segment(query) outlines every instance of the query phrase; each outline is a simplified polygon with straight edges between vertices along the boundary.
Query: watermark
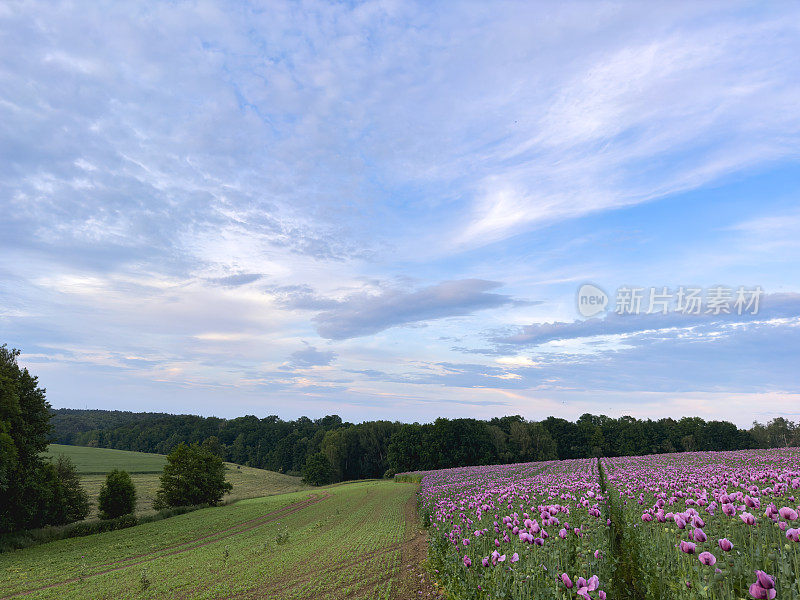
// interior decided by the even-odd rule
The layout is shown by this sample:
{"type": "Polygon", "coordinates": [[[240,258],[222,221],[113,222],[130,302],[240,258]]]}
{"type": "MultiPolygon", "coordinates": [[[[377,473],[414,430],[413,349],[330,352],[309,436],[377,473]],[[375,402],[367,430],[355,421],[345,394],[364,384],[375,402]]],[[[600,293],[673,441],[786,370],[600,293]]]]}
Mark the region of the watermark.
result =
{"type": "MultiPolygon", "coordinates": [[[[760,286],[750,287],[741,286],[734,288],[719,285],[707,288],[688,286],[681,286],[675,289],[665,287],[648,287],[622,286],[616,289],[613,312],[619,315],[662,314],[675,313],[687,315],[700,315],[749,314],[754,315],[758,314],[763,291],[760,286]]],[[[600,287],[589,283],[580,286],[576,296],[578,312],[585,317],[593,317],[609,309],[610,298],[600,287]]]]}
{"type": "Polygon", "coordinates": [[[578,312],[585,317],[592,317],[606,310],[608,306],[609,299],[607,294],[600,288],[592,284],[587,283],[581,286],[578,291],[577,298],[577,302],[578,312]]]}

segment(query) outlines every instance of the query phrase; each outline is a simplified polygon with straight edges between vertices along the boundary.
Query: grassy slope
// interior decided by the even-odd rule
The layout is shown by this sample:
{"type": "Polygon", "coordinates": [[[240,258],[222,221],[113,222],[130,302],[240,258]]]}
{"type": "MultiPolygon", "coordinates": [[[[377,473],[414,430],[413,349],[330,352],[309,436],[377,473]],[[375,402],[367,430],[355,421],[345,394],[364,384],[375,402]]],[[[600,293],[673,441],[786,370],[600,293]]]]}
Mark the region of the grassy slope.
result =
{"type": "Polygon", "coordinates": [[[403,508],[415,491],[416,485],[381,481],[368,481],[244,501],[231,505],[203,510],[128,529],[41,545],[33,548],[0,555],[0,598],[49,584],[60,585],[24,596],[32,599],[57,598],[64,600],[83,598],[274,598],[284,600],[307,598],[387,598],[400,568],[400,548],[405,532],[403,508]],[[289,541],[279,543],[281,534],[287,532],[289,541]],[[144,589],[143,577],[150,582],[144,589]],[[112,568],[119,570],[98,574],[112,568]]]}
{"type": "MultiPolygon", "coordinates": [[[[69,456],[82,474],[81,481],[88,494],[93,505],[90,517],[96,516],[97,498],[106,473],[114,468],[128,470],[137,489],[137,514],[145,514],[152,513],[152,503],[159,485],[159,475],[166,461],[163,455],[141,453],[120,450],[58,445],[50,445],[48,454],[52,456],[63,454],[69,456]]],[[[299,478],[270,471],[226,463],[226,479],[233,484],[233,491],[223,499],[227,501],[286,493],[310,489],[299,478]]]]}
{"type": "Polygon", "coordinates": [[[60,455],[68,456],[75,465],[80,474],[105,474],[114,469],[126,470],[130,473],[160,473],[167,459],[162,455],[103,448],[97,448],[51,444],[48,449],[47,454],[52,457],[60,455]]]}

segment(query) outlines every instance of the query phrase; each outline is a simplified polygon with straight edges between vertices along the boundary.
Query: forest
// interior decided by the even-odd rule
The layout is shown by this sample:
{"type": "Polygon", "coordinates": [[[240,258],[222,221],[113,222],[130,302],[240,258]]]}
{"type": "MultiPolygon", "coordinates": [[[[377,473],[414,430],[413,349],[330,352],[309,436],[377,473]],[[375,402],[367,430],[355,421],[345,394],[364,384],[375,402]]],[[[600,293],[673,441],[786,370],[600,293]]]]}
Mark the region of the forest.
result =
{"type": "Polygon", "coordinates": [[[655,420],[585,414],[575,422],[551,416],[541,421],[529,421],[518,415],[483,420],[440,418],[428,424],[375,421],[351,424],[332,414],[318,419],[283,420],[275,415],[260,418],[251,415],[230,419],[159,413],[138,413],[119,411],[61,409],[53,410],[51,440],[56,443],[112,448],[166,454],[181,442],[205,444],[229,462],[292,474],[301,474],[309,458],[321,453],[330,464],[334,481],[380,477],[397,472],[466,466],[599,456],[609,457],[674,452],[800,446],[800,426],[781,417],[764,424],[755,423],[746,431],[727,421],[706,421],[700,417],[668,418],[655,420]]]}

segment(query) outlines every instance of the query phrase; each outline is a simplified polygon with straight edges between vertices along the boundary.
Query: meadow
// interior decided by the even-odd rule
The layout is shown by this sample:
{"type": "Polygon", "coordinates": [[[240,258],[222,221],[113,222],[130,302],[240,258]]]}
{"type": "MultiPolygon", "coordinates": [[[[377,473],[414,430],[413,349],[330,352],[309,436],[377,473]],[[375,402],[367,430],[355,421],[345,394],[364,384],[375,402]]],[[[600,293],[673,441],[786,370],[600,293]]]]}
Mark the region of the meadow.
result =
{"type": "Polygon", "coordinates": [[[0,598],[24,597],[33,599],[140,598],[276,598],[289,600],[307,598],[392,598],[397,591],[404,542],[408,536],[407,519],[408,507],[414,504],[415,485],[383,481],[365,481],[276,496],[245,500],[229,505],[205,509],[158,522],[81,538],[63,540],[0,555],[0,598]]]}
{"type": "MultiPolygon", "coordinates": [[[[51,444],[48,449],[48,455],[54,457],[61,455],[67,456],[72,460],[81,476],[81,483],[88,493],[92,506],[90,518],[97,517],[97,499],[102,485],[108,472],[115,468],[128,471],[137,490],[136,515],[153,515],[152,503],[160,484],[159,478],[166,460],[164,455],[135,452],[120,450],[51,444]]],[[[226,503],[243,499],[281,494],[311,489],[297,477],[260,469],[225,463],[227,480],[233,484],[233,490],[222,499],[226,503]]]]}

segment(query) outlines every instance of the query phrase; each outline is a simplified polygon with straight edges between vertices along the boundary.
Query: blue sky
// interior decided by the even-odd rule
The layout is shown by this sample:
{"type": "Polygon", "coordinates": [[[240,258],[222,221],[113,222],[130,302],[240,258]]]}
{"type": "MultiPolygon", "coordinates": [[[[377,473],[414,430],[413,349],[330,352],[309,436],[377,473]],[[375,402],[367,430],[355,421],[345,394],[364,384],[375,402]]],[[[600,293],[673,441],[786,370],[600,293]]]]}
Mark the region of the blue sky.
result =
{"type": "Polygon", "coordinates": [[[277,414],[285,418],[337,413],[352,421],[380,418],[426,421],[439,416],[554,415],[574,418],[585,412],[648,417],[695,415],[746,424],[775,416],[800,417],[800,109],[800,7],[792,3],[382,3],[48,3],[11,1],[0,7],[0,341],[23,350],[22,362],[39,376],[53,406],[151,410],[225,416],[277,414]],[[684,321],[673,315],[616,316],[611,310],[586,323],[576,310],[576,290],[590,281],[613,295],[619,286],[763,288],[759,315],[706,315],[684,321]]]}

